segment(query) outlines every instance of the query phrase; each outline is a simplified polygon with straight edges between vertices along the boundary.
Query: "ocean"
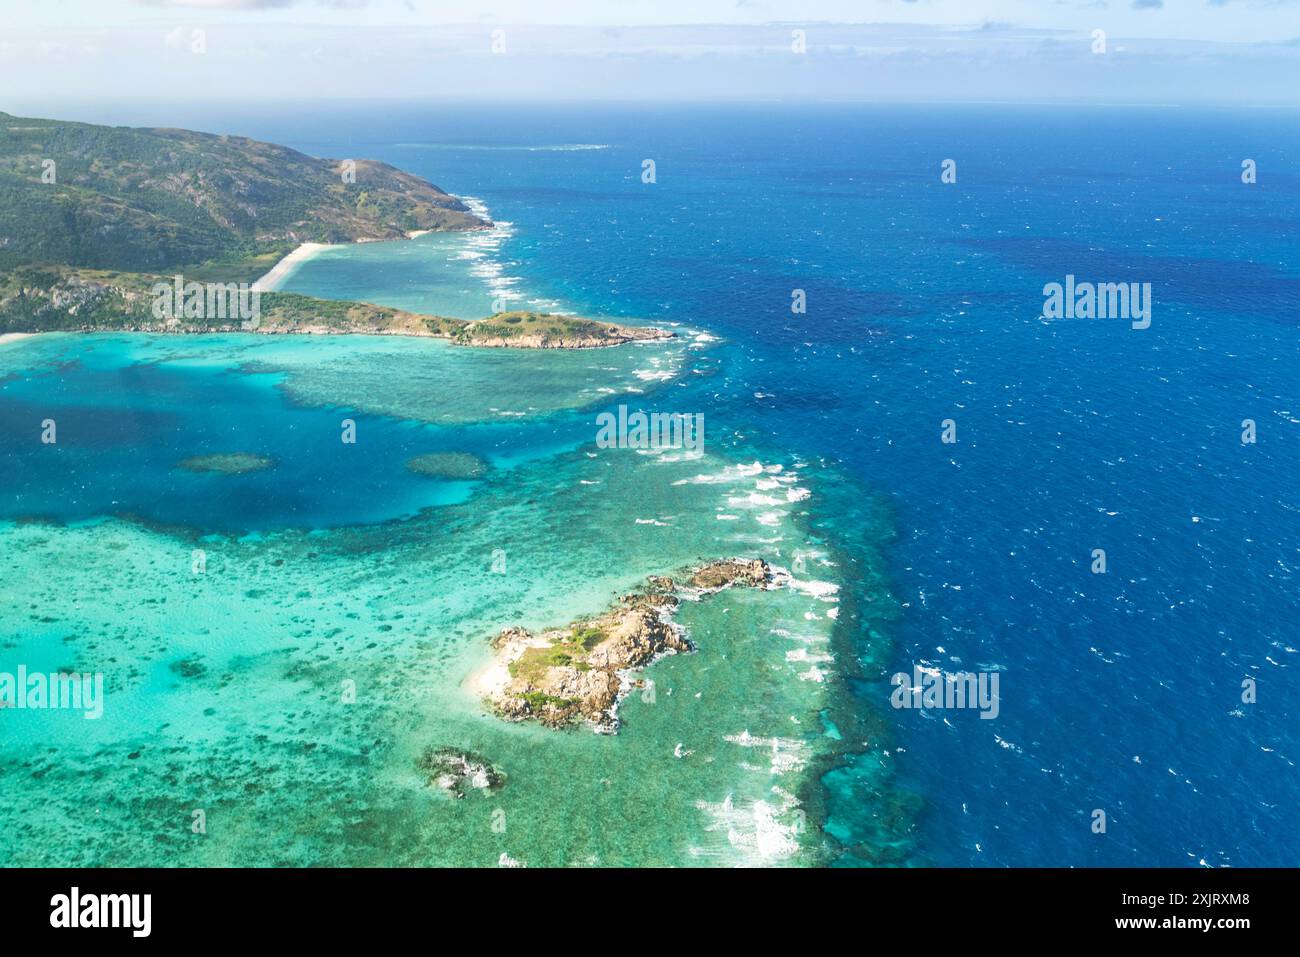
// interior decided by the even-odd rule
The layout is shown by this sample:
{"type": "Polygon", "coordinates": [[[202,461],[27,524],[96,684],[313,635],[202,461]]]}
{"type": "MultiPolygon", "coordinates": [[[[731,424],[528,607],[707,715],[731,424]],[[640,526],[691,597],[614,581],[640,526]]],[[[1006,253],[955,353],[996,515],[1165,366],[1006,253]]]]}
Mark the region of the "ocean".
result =
{"type": "Polygon", "coordinates": [[[1294,258],[1300,133],[1287,110],[749,105],[611,108],[343,104],[333,109],[112,107],[70,118],[236,132],[329,157],[382,159],[470,199],[498,224],[492,232],[330,249],[296,269],[283,289],[471,318],[505,305],[672,326],[676,341],[566,354],[475,352],[432,341],[377,338],[46,336],[0,346],[0,539],[5,574],[0,666],[105,672],[105,717],[18,711],[2,716],[0,862],[23,864],[687,864],[1256,866],[1294,864],[1300,852],[1296,734],[1300,275],[1294,258]],[[757,554],[793,572],[799,587],[688,604],[679,617],[699,648],[651,666],[657,696],[627,700],[617,737],[505,724],[485,712],[468,682],[501,627],[554,625],[596,611],[644,578],[729,554],[757,554]],[[622,405],[705,415],[701,455],[595,449],[596,415],[622,405]],[[1151,285],[1150,327],[1119,319],[1043,320],[1044,286],[1067,278],[1151,285]],[[421,781],[414,758],[425,745],[472,748],[507,772],[501,792],[454,800],[421,781]],[[892,675],[997,675],[998,710],[893,707],[892,675]],[[469,451],[490,466],[482,479],[428,479],[402,467],[413,454],[469,451]],[[233,477],[177,469],[188,456],[238,451],[269,455],[273,469],[233,477]],[[59,444],[38,443],[43,418],[59,421],[59,444]],[[357,422],[358,444],[339,442],[341,419],[357,422]],[[1241,182],[1245,158],[1257,161],[1258,183],[1241,182]]]}

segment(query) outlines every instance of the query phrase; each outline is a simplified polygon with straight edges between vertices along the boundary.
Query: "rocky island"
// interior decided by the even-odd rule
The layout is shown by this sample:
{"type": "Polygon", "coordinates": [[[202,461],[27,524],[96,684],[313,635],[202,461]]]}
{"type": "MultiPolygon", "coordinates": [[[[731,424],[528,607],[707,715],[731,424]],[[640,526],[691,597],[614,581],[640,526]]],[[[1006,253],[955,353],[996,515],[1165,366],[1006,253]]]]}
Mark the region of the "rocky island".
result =
{"type": "Polygon", "coordinates": [[[492,664],[475,678],[475,686],[498,716],[511,720],[536,720],[554,729],[585,720],[600,732],[615,732],[618,726],[617,705],[623,696],[642,683],[631,674],[663,655],[694,650],[681,628],[671,620],[681,596],[697,599],[731,586],[774,587],[782,583],[763,559],[730,559],[710,562],[689,572],[684,584],[667,577],[651,576],[642,588],[621,597],[607,613],[535,634],[517,626],[505,629],[491,641],[496,653],[492,664]]]}

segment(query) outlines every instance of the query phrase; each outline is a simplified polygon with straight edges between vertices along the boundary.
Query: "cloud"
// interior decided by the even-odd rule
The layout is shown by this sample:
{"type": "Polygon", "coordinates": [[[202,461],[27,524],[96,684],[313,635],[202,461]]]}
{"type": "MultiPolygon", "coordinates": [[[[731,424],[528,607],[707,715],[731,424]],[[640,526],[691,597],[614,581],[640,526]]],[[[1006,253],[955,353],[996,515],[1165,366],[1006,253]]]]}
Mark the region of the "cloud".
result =
{"type": "MultiPolygon", "coordinates": [[[[135,0],[144,5],[175,8],[191,8],[215,10],[250,10],[284,8],[294,5],[300,0],[135,0]]],[[[359,8],[367,5],[370,0],[315,0],[318,4],[338,8],[359,8]]]]}
{"type": "Polygon", "coordinates": [[[150,6],[240,10],[253,9],[279,8],[291,5],[296,0],[137,0],[135,2],[150,6]]]}
{"type": "Polygon", "coordinates": [[[1163,0],[1133,0],[1131,7],[1136,10],[1151,9],[1161,9],[1164,5],[1163,0]]]}

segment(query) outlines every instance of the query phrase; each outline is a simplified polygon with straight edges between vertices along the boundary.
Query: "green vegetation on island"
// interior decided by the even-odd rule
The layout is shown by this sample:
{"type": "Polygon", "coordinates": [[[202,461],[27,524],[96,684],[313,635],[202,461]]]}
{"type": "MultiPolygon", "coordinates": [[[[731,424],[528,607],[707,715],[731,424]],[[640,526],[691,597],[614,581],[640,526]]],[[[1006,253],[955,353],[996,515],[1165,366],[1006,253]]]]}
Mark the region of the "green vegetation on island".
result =
{"type": "Polygon", "coordinates": [[[648,327],[631,327],[581,318],[529,312],[499,313],[481,320],[466,320],[420,314],[367,303],[323,299],[287,292],[258,293],[258,317],[253,324],[230,312],[226,318],[160,317],[155,313],[155,283],[170,287],[174,277],[63,266],[24,266],[0,274],[0,332],[117,332],[196,333],[250,331],[268,334],[384,334],[442,338],[464,346],[531,348],[589,348],[616,345],[629,341],[670,338],[672,333],[648,327]]]}
{"type": "Polygon", "coordinates": [[[458,199],[417,177],[380,162],[315,158],[282,146],[245,138],[171,129],[142,129],[0,115],[0,270],[40,262],[139,272],[157,272],[210,263],[222,265],[220,281],[244,281],[230,273],[238,264],[273,262],[303,242],[343,243],[362,239],[398,239],[415,230],[465,230],[486,226],[458,199]]]}

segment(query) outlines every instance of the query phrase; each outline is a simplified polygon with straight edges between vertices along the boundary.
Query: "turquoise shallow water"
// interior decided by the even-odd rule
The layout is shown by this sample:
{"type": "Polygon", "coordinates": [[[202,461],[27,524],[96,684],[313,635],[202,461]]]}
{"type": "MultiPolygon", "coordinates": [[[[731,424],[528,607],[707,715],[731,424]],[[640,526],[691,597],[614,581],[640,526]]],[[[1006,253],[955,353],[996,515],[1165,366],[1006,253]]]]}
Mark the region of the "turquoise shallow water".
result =
{"type": "MultiPolygon", "coordinates": [[[[298,265],[276,287],[282,290],[332,298],[349,298],[410,310],[465,319],[478,319],[495,312],[524,308],[552,312],[569,310],[558,300],[532,294],[519,271],[525,266],[513,257],[515,225],[507,221],[494,221],[491,229],[456,235],[427,234],[399,242],[372,242],[324,248],[298,265]]],[[[484,204],[470,196],[469,206],[486,221],[491,213],[484,204]]]]}
{"type": "MultiPolygon", "coordinates": [[[[581,452],[521,467],[498,486],[490,482],[470,501],[397,524],[323,533],[284,532],[250,539],[177,537],[113,520],[68,529],[29,524],[3,528],[6,578],[23,584],[6,592],[3,665],[106,673],[106,716],[93,722],[71,713],[14,711],[4,717],[5,852],[8,863],[496,864],[501,853],[532,864],[692,863],[800,859],[788,842],[806,769],[829,744],[819,721],[826,686],[802,675],[828,645],[828,602],[799,592],[726,593],[681,613],[702,650],[651,667],[659,692],[653,705],[630,699],[618,737],[505,724],[485,714],[467,679],[487,661],[485,638],[507,624],[547,625],[599,610],[613,595],[637,583],[629,568],[669,571],[719,548],[748,552],[757,538],[752,526],[718,534],[711,512],[727,495],[748,490],[754,480],[711,461],[650,464],[594,460],[581,452]],[[424,786],[412,762],[427,744],[468,747],[489,757],[510,775],[500,794],[457,801],[424,786]],[[194,808],[207,813],[208,834],[201,840],[188,832],[194,808]],[[489,827],[498,808],[510,823],[504,836],[489,827]],[[505,549],[505,575],[490,571],[496,548],[505,549]],[[206,572],[192,573],[195,548],[205,551],[206,572]],[[343,703],[344,681],[356,683],[356,704],[343,703]],[[637,500],[639,516],[614,503],[637,500]],[[694,483],[700,473],[722,481],[694,483]]],[[[764,537],[768,551],[799,541],[792,530],[764,537]]]]}
{"type": "Polygon", "coordinates": [[[12,467],[0,475],[0,515],[23,517],[46,515],[66,520],[129,514],[157,522],[221,531],[327,527],[411,516],[423,507],[466,499],[472,489],[463,482],[434,480],[408,472],[406,460],[430,452],[469,452],[499,467],[590,441],[589,407],[604,400],[633,398],[684,362],[684,342],[599,352],[541,353],[457,348],[439,340],[352,336],[313,339],[244,334],[202,338],[49,335],[18,343],[0,353],[4,397],[0,425],[12,467]],[[236,477],[187,472],[176,465],[192,456],[244,451],[272,458],[274,469],[236,477]],[[50,445],[32,440],[46,419],[55,422],[60,440],[50,445]],[[357,443],[342,442],[346,421],[356,423],[357,443]]]}
{"type": "Polygon", "coordinates": [[[816,778],[854,721],[837,716],[837,557],[809,520],[821,469],[810,462],[744,460],[715,452],[596,450],[594,411],[614,401],[663,407],[679,382],[711,374],[710,342],[688,334],[671,344],[567,353],[476,351],[395,338],[44,336],[5,345],[0,422],[20,469],[4,474],[0,672],[65,670],[106,676],[105,716],[91,721],[72,711],[5,710],[0,741],[0,857],[8,864],[384,864],[547,865],[811,863],[827,858],[816,778]],[[700,649],[651,666],[656,695],[625,700],[618,736],[507,724],[484,712],[474,678],[489,661],[487,638],[509,624],[543,627],[595,612],[645,578],[731,554],[759,555],[796,571],[795,587],[769,592],[727,592],[683,607],[679,617],[700,649]],[[468,748],[493,760],[509,777],[501,792],[456,800],[426,784],[414,762],[427,745],[468,748]],[[468,451],[488,464],[478,481],[444,482],[409,473],[405,459],[429,451],[468,451]],[[240,451],[269,455],[272,467],[243,475],[194,474],[175,467],[185,456],[240,451]],[[59,422],[58,443],[39,443],[40,421],[59,422]],[[340,442],[342,418],[357,422],[357,443],[340,442]]]}

